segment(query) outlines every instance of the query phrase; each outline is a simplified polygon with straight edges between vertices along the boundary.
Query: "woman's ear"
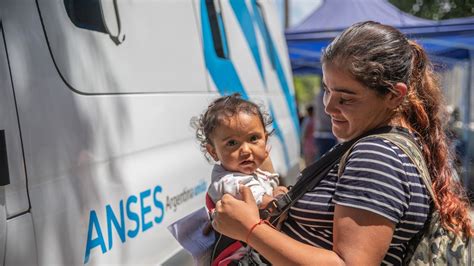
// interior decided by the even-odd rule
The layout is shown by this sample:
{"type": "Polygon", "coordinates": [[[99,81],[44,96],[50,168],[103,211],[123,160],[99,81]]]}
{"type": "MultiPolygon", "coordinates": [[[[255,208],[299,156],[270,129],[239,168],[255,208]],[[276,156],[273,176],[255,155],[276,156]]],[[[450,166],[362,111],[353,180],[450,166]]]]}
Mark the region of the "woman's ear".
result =
{"type": "Polygon", "coordinates": [[[389,94],[388,100],[389,106],[393,109],[394,109],[400,106],[403,102],[407,94],[408,89],[406,84],[401,82],[397,82],[393,87],[393,91],[389,94]]]}
{"type": "Polygon", "coordinates": [[[217,154],[213,145],[209,144],[206,144],[206,149],[207,151],[216,162],[219,161],[218,156],[217,158],[217,154]]]}

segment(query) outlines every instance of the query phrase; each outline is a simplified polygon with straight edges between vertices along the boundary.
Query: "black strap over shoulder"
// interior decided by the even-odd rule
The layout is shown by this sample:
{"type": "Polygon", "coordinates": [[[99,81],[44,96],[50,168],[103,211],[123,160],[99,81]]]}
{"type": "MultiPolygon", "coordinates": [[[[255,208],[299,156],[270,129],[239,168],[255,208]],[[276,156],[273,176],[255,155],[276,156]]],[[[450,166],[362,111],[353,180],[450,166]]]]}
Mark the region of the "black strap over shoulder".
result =
{"type": "Polygon", "coordinates": [[[296,184],[292,187],[288,193],[281,196],[276,199],[269,204],[266,209],[260,212],[261,218],[265,219],[271,217],[272,222],[278,220],[273,217],[279,217],[281,213],[285,212],[287,210],[300,198],[307,192],[315,187],[339,161],[341,157],[347,150],[351,148],[354,143],[360,139],[371,135],[387,133],[391,132],[407,134],[408,132],[404,129],[398,127],[386,126],[385,127],[377,128],[349,141],[338,144],[332,149],[317,161],[308,166],[302,171],[296,184]]]}

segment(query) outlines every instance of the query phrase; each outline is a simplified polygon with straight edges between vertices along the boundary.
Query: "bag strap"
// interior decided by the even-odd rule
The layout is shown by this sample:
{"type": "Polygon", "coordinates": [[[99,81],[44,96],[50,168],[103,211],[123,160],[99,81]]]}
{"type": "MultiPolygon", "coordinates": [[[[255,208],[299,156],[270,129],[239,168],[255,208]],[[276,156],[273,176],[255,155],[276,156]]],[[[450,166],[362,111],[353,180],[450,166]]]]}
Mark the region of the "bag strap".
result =
{"type": "Polygon", "coordinates": [[[379,137],[386,139],[390,141],[403,151],[411,160],[415,165],[418,170],[427,189],[433,201],[437,201],[436,200],[432,187],[431,175],[430,174],[423,155],[420,148],[411,135],[407,136],[407,134],[386,133],[386,134],[375,135],[379,137]]]}
{"type": "MultiPolygon", "coordinates": [[[[274,200],[269,204],[266,209],[260,211],[261,218],[265,219],[269,217],[278,217],[289,209],[300,198],[308,191],[318,185],[320,181],[324,178],[334,165],[338,163],[342,155],[349,149],[360,139],[370,135],[392,132],[398,132],[400,128],[389,126],[378,128],[370,131],[352,140],[338,144],[334,148],[324,155],[317,161],[305,168],[300,174],[300,176],[296,184],[291,188],[289,192],[274,200]]],[[[272,219],[273,222],[278,219],[272,219]]]]}
{"type": "MultiPolygon", "coordinates": [[[[418,170],[427,190],[431,196],[433,203],[436,199],[432,187],[431,175],[430,174],[421,150],[411,134],[407,132],[388,132],[390,133],[376,134],[369,137],[376,137],[385,139],[396,145],[400,149],[409,157],[418,170]]],[[[428,229],[432,217],[430,216],[425,223],[423,229],[414,236],[410,241],[414,246],[418,246],[422,239],[423,235],[428,229]]],[[[472,248],[472,239],[469,237],[466,244],[468,253],[467,258],[467,265],[472,265],[472,256],[471,252],[472,248]]],[[[341,159],[339,167],[339,177],[344,169],[347,158],[352,148],[346,152],[341,159]]],[[[430,214],[435,208],[435,204],[430,204],[430,214]]],[[[411,260],[411,253],[408,258],[404,258],[405,262],[411,260]]],[[[364,140],[362,139],[358,141],[364,140]]]]}
{"type": "MultiPolygon", "coordinates": [[[[432,199],[432,204],[430,204],[430,209],[428,218],[425,222],[422,229],[409,241],[409,246],[417,247],[422,240],[423,236],[429,229],[432,217],[432,213],[436,207],[433,203],[436,199],[432,187],[432,183],[428,168],[424,159],[421,149],[415,141],[412,135],[408,134],[398,134],[389,133],[385,134],[376,135],[375,137],[383,138],[389,141],[394,144],[406,154],[415,165],[419,172],[422,180],[432,199]]],[[[411,261],[413,255],[413,251],[411,251],[406,253],[404,259],[404,263],[411,261]]],[[[467,265],[471,265],[470,260],[472,259],[468,258],[469,264],[467,265]]],[[[468,246],[470,246],[470,238],[469,242],[468,246]]]]}

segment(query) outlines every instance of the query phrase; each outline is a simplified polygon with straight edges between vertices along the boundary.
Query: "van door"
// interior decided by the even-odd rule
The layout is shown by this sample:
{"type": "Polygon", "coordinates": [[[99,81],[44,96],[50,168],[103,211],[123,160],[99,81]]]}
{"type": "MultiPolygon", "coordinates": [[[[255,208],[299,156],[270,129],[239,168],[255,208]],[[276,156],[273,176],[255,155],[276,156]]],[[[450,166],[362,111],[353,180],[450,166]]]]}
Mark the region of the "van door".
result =
{"type": "MultiPolygon", "coordinates": [[[[9,237],[17,240],[11,242],[22,243],[21,235],[10,235],[18,230],[23,231],[28,231],[24,226],[32,228],[26,224],[31,224],[30,216],[28,212],[30,207],[27,190],[25,168],[22,149],[21,138],[15,101],[15,96],[12,85],[7,52],[5,45],[3,27],[0,22],[0,261],[7,263],[10,259],[5,257],[5,250],[9,248],[5,246],[5,241],[7,237],[7,222],[8,224],[9,237]]],[[[21,261],[26,262],[25,260],[17,260],[17,262],[21,261]]],[[[16,252],[21,252],[17,248],[16,252]]],[[[24,250],[25,246],[20,249],[24,250]]]]}

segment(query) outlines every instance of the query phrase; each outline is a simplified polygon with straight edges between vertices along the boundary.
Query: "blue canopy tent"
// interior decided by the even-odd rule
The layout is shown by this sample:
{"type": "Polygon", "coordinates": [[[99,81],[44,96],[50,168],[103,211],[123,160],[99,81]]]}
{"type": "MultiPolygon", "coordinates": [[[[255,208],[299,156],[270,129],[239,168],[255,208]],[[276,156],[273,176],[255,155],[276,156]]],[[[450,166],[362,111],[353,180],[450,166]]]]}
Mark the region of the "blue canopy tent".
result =
{"type": "Polygon", "coordinates": [[[425,48],[435,61],[443,61],[443,63],[449,63],[449,59],[468,59],[470,50],[474,50],[474,17],[462,18],[439,21],[430,20],[419,18],[403,12],[385,0],[325,0],[320,7],[301,23],[285,31],[293,73],[297,75],[307,73],[321,73],[321,68],[319,61],[322,49],[336,36],[344,29],[357,22],[371,20],[394,26],[398,28],[410,38],[415,39],[425,48]],[[437,58],[446,58],[441,60],[437,58]]]}
{"type": "Polygon", "coordinates": [[[323,4],[301,23],[289,29],[285,32],[292,68],[294,75],[307,74],[321,74],[321,66],[320,62],[321,52],[327,44],[344,29],[357,22],[370,20],[394,26],[406,34],[410,39],[414,39],[424,47],[433,61],[442,69],[447,69],[459,62],[467,62],[466,86],[461,89],[462,101],[459,105],[461,109],[463,126],[463,139],[467,147],[463,160],[466,173],[463,178],[466,185],[474,192],[474,173],[469,174],[469,168],[472,163],[471,153],[473,142],[469,140],[473,132],[468,128],[471,121],[471,88],[473,81],[471,77],[472,67],[474,60],[474,17],[461,18],[438,21],[419,18],[403,12],[385,0],[324,0],[323,4]]]}

